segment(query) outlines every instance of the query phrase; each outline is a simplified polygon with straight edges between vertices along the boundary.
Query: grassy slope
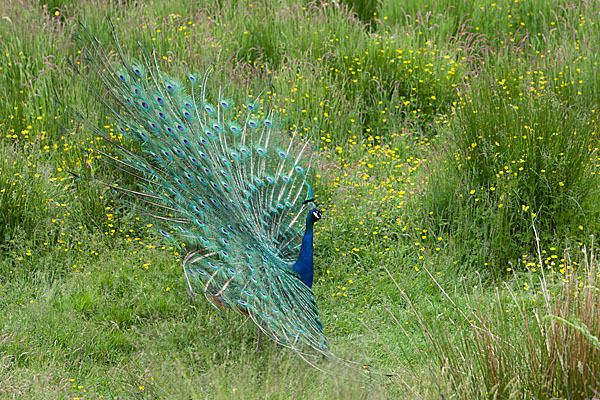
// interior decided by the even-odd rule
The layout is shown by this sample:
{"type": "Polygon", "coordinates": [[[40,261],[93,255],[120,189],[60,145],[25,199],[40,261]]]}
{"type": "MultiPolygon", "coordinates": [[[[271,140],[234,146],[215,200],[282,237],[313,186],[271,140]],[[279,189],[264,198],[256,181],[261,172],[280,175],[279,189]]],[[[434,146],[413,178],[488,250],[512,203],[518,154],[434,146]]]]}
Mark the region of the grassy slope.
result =
{"type": "MultiPolygon", "coordinates": [[[[452,227],[452,212],[465,219],[465,229],[476,229],[478,208],[452,208],[457,194],[483,189],[481,183],[464,182],[454,174],[445,152],[460,128],[455,117],[472,80],[487,73],[499,80],[515,74],[518,81],[535,69],[560,80],[552,95],[572,101],[559,107],[581,107],[583,124],[594,126],[598,99],[597,62],[583,45],[574,45],[568,27],[577,26],[587,38],[597,37],[600,15],[591,2],[573,8],[546,8],[541,1],[511,10],[511,2],[481,2],[486,14],[466,3],[447,12],[442,3],[406,2],[407,19],[394,1],[382,1],[369,27],[363,24],[372,13],[373,2],[359,2],[361,21],[343,6],[290,1],[251,3],[230,0],[218,7],[154,2],[143,7],[127,4],[117,7],[98,2],[50,2],[41,9],[36,2],[0,6],[3,18],[0,22],[0,81],[5,89],[0,96],[0,233],[2,241],[0,267],[0,397],[73,398],[343,398],[438,397],[441,391],[450,395],[463,388],[464,397],[482,397],[493,386],[476,372],[452,375],[461,369],[451,362],[442,370],[437,344],[466,342],[476,336],[461,312],[507,322],[502,327],[507,338],[521,336],[520,308],[504,304],[488,281],[474,303],[489,304],[490,311],[473,309],[473,286],[482,288],[478,276],[499,276],[513,265],[530,263],[535,254],[498,265],[470,248],[487,248],[483,231],[466,232],[452,227]],[[184,287],[180,264],[181,250],[166,247],[134,216],[114,205],[111,192],[90,183],[92,175],[79,149],[92,139],[84,132],[61,131],[54,118],[54,89],[60,97],[106,126],[81,80],[72,81],[66,58],[74,51],[68,37],[75,20],[86,20],[89,29],[107,42],[111,36],[103,17],[110,16],[124,44],[132,49],[138,41],[156,46],[165,68],[175,76],[216,63],[215,81],[226,82],[236,98],[259,92],[269,80],[275,93],[267,92],[286,121],[299,121],[303,129],[310,129],[321,152],[315,187],[328,215],[317,232],[317,294],[324,325],[336,355],[359,362],[357,370],[323,361],[327,375],[311,368],[294,355],[268,342],[259,354],[253,353],[256,329],[237,315],[217,312],[204,302],[190,300],[184,287]],[[560,53],[554,62],[533,67],[513,59],[522,56],[512,43],[520,43],[525,53],[560,53]],[[457,305],[453,307],[425,270],[429,270],[457,305]],[[364,378],[356,371],[369,364],[373,379],[364,378]],[[474,19],[463,27],[455,21],[468,13],[474,19]],[[520,21],[533,33],[525,43],[520,21]],[[578,72],[563,69],[578,62],[578,72]]],[[[561,245],[583,243],[598,227],[597,220],[588,218],[577,236],[548,238],[541,262],[554,267],[560,283],[561,245]]],[[[524,267],[504,280],[528,301],[540,270],[528,274],[524,267]]],[[[93,175],[109,180],[118,179],[98,161],[92,159],[93,175]]],[[[511,391],[535,393],[526,382],[510,379],[504,397],[511,391]]],[[[485,189],[485,201],[496,211],[500,200],[485,189]]],[[[464,362],[475,370],[479,364],[468,356],[464,362]]],[[[464,348],[458,345],[456,360],[462,360],[464,348]]]]}

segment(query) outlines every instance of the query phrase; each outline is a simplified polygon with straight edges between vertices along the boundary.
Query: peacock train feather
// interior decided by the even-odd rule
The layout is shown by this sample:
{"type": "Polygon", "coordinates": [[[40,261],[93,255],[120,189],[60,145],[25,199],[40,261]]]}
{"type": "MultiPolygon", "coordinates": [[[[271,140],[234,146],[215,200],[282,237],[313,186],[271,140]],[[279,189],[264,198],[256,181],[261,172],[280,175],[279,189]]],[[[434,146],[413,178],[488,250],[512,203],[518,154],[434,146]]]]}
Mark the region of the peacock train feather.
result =
{"type": "Polygon", "coordinates": [[[329,353],[311,286],[313,277],[313,224],[323,216],[314,206],[312,188],[306,181],[310,171],[312,154],[309,144],[296,133],[290,134],[275,123],[273,112],[256,101],[236,107],[220,88],[208,90],[208,75],[188,74],[185,83],[163,73],[154,57],[140,46],[138,60],[128,58],[114,33],[116,52],[109,52],[82,27],[75,35],[80,44],[81,56],[79,70],[100,83],[89,85],[96,99],[107,107],[119,133],[133,142],[131,146],[122,145],[97,127],[86,125],[113,146],[111,151],[95,149],[116,168],[134,179],[136,187],[127,188],[114,185],[115,189],[132,197],[137,209],[153,219],[161,235],[177,243],[183,243],[189,252],[183,260],[183,273],[192,296],[202,294],[213,304],[245,314],[271,339],[302,354],[329,353]]]}

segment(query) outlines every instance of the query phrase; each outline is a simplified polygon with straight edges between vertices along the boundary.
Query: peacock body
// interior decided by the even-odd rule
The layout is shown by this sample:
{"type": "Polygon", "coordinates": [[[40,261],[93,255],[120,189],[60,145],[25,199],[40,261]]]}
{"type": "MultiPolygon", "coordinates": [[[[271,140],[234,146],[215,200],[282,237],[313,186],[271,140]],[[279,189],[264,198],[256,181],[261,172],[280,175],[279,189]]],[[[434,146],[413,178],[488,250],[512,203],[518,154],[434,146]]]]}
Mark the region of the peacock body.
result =
{"type": "Polygon", "coordinates": [[[83,28],[76,36],[81,44],[81,65],[101,83],[89,85],[97,99],[108,108],[119,132],[134,144],[128,147],[95,126],[88,127],[112,144],[113,151],[95,150],[122,172],[133,177],[137,187],[129,188],[113,185],[115,189],[133,197],[135,208],[153,219],[162,236],[177,243],[184,243],[188,252],[183,263],[184,276],[191,295],[203,294],[212,304],[246,314],[270,339],[301,353],[311,348],[323,354],[329,354],[312,289],[313,273],[313,224],[323,216],[314,206],[312,189],[306,181],[311,167],[312,153],[308,143],[297,134],[290,135],[276,123],[273,113],[258,100],[237,107],[218,89],[212,92],[207,86],[208,75],[189,74],[185,84],[161,72],[156,60],[140,46],[138,60],[127,58],[115,34],[116,53],[110,53],[83,28]]]}

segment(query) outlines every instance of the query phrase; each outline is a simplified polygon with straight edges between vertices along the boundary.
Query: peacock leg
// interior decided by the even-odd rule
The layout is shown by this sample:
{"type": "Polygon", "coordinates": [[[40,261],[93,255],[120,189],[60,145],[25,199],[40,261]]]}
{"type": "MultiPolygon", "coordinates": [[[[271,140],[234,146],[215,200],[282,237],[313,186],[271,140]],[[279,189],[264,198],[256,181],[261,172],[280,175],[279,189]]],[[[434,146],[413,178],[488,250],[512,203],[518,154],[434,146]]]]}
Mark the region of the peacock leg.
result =
{"type": "Polygon", "coordinates": [[[255,347],[255,351],[257,354],[260,350],[260,347],[262,335],[263,335],[262,330],[259,330],[257,342],[256,349],[255,347]]]}

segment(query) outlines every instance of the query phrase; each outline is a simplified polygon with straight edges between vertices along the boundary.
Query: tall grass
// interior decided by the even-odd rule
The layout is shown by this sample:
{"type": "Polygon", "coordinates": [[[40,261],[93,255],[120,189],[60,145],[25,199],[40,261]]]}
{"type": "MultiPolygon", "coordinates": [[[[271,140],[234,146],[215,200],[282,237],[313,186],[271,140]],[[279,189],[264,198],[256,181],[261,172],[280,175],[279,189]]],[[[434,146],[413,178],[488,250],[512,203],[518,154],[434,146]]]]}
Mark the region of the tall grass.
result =
{"type": "Polygon", "coordinates": [[[66,203],[69,199],[64,192],[69,183],[52,176],[52,166],[38,156],[35,152],[40,150],[36,145],[33,152],[23,150],[17,146],[9,146],[0,142],[0,251],[17,248],[21,248],[24,239],[38,239],[37,245],[41,245],[43,241],[52,241],[58,234],[60,228],[52,223],[51,218],[57,218],[63,214],[66,203]]]}
{"type": "MultiPolygon", "coordinates": [[[[592,15],[598,11],[598,3],[593,1],[576,1],[564,0],[551,2],[538,0],[515,2],[510,0],[486,1],[479,2],[442,0],[417,1],[411,0],[403,1],[385,0],[380,2],[378,11],[385,24],[404,26],[417,25],[426,21],[429,26],[440,26],[439,30],[446,33],[445,41],[457,36],[461,28],[467,27],[472,32],[484,35],[494,48],[519,42],[525,48],[536,50],[547,50],[548,43],[562,40],[566,37],[572,36],[585,40],[586,34],[580,30],[597,29],[591,26],[585,26],[585,15],[592,15]]],[[[429,36],[428,29],[423,29],[423,36],[429,36]]]]}
{"type": "Polygon", "coordinates": [[[593,159],[599,145],[593,113],[576,107],[567,108],[552,91],[542,88],[546,84],[543,71],[533,71],[531,81],[526,84],[520,82],[514,71],[507,71],[503,74],[497,70],[495,79],[486,75],[470,86],[470,90],[463,95],[452,133],[453,144],[449,157],[458,178],[458,187],[452,195],[456,198],[449,207],[458,228],[455,232],[461,243],[470,244],[478,241],[481,245],[478,259],[501,268],[524,253],[533,253],[534,243],[530,228],[532,217],[540,224],[545,247],[552,239],[575,236],[584,225],[589,233],[594,232],[600,224],[597,206],[598,174],[593,159]]]}
{"type": "Polygon", "coordinates": [[[597,336],[600,331],[600,289],[600,269],[594,248],[581,253],[577,263],[566,255],[563,274],[529,274],[530,281],[523,286],[516,281],[508,281],[495,289],[492,297],[488,297],[483,286],[459,288],[451,295],[439,284],[434,276],[430,276],[449,301],[448,308],[434,320],[424,317],[405,294],[405,299],[415,313],[432,349],[432,374],[449,383],[449,387],[439,382],[435,392],[466,399],[487,398],[594,398],[600,388],[600,343],[597,336]]]}

